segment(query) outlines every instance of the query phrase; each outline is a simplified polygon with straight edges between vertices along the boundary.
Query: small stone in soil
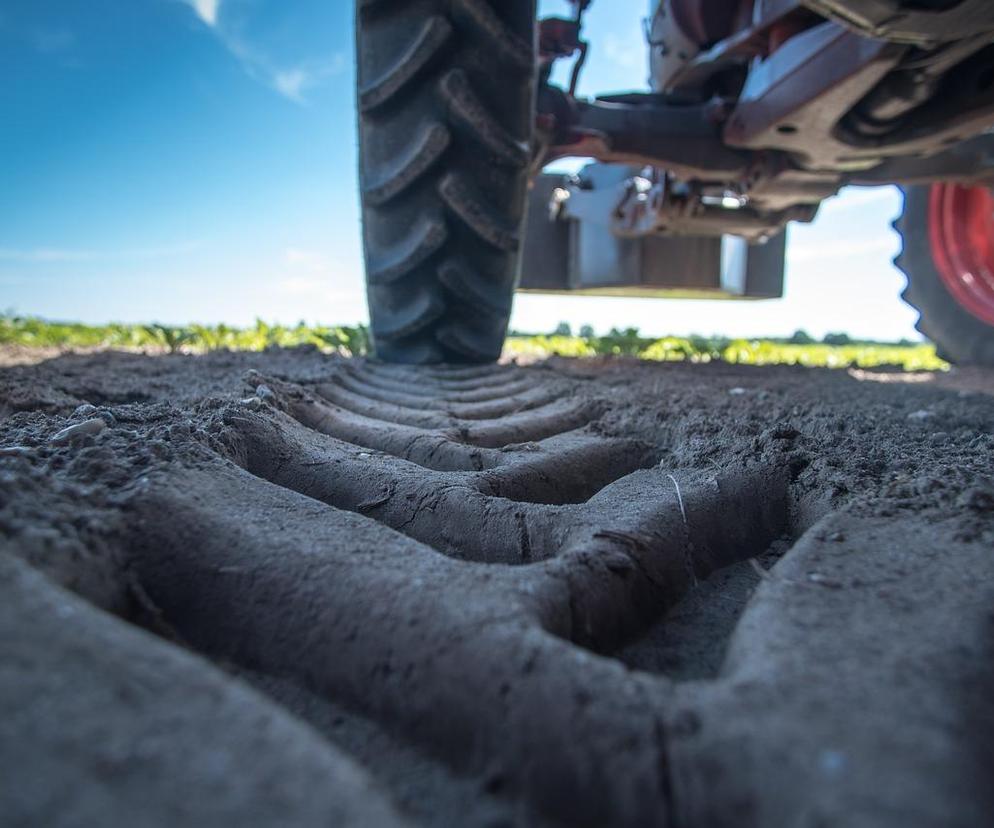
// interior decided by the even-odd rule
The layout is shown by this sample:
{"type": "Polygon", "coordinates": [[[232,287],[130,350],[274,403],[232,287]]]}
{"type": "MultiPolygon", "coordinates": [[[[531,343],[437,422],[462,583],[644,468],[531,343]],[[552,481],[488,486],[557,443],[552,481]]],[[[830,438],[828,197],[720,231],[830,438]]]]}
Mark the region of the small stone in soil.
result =
{"type": "Polygon", "coordinates": [[[65,445],[78,438],[89,435],[95,435],[107,427],[106,423],[102,418],[96,417],[80,423],[64,428],[51,437],[50,443],[57,445],[65,445]]]}

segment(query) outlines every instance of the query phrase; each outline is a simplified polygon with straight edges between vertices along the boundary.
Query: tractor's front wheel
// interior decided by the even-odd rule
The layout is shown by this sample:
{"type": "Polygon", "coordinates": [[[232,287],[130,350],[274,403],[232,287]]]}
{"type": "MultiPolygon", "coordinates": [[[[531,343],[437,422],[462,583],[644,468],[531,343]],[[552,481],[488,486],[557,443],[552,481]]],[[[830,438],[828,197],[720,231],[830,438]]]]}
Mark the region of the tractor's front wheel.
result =
{"type": "Polygon", "coordinates": [[[375,354],[385,361],[411,363],[493,361],[499,356],[506,331],[515,284],[526,198],[535,87],[535,0],[358,0],[356,12],[361,193],[368,301],[375,354]]]}
{"type": "Polygon", "coordinates": [[[939,355],[954,363],[994,366],[994,195],[989,187],[941,183],[905,188],[905,210],[895,226],[902,238],[904,248],[895,263],[907,274],[907,288],[901,296],[921,314],[916,327],[936,344],[939,355]]]}

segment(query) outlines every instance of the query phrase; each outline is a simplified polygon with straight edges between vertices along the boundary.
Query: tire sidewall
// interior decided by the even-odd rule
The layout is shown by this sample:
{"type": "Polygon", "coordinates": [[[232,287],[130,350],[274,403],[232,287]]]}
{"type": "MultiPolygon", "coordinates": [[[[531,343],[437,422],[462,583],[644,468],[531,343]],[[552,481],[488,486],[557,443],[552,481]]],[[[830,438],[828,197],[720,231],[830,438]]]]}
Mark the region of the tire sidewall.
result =
{"type": "Polygon", "coordinates": [[[946,286],[935,264],[931,248],[929,207],[930,185],[904,187],[904,211],[897,224],[903,243],[903,250],[896,263],[905,273],[909,282],[902,298],[921,314],[916,328],[935,343],[940,356],[954,363],[994,365],[994,327],[987,324],[962,307],[946,286]]]}

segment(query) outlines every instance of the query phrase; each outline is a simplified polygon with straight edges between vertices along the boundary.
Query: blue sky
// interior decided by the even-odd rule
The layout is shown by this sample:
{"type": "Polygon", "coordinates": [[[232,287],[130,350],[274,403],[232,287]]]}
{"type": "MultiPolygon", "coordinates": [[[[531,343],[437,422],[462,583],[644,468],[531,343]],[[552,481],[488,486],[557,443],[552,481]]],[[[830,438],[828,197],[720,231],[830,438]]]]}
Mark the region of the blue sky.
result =
{"type": "MultiPolygon", "coordinates": [[[[352,0],[3,0],[0,11],[0,212],[0,308],[65,320],[250,323],[257,315],[271,321],[365,322],[353,109],[352,0]]],[[[788,334],[801,326],[816,335],[843,329],[857,336],[913,337],[914,314],[897,299],[903,278],[889,264],[898,244],[888,225],[901,206],[896,190],[849,191],[827,203],[815,224],[791,229],[786,299],[759,303],[518,296],[512,324],[519,329],[546,330],[563,320],[599,329],[635,325],[650,333],[788,334]]],[[[580,90],[585,94],[645,86],[641,26],[645,0],[598,0],[587,17],[593,46],[580,90]]],[[[543,13],[565,12],[563,0],[541,0],[543,13]]]]}

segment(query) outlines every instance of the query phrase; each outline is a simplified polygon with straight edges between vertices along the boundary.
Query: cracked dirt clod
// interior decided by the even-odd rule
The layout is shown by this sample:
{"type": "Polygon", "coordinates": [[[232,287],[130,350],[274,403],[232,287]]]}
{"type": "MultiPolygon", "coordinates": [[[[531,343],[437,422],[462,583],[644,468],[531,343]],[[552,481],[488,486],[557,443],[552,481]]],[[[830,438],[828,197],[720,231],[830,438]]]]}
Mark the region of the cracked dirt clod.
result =
{"type": "Polygon", "coordinates": [[[878,387],[826,372],[554,361],[540,368],[398,368],[301,352],[154,358],[102,355],[3,371],[0,382],[18,393],[0,423],[0,645],[13,648],[0,659],[0,694],[23,713],[0,724],[4,745],[30,739],[29,761],[0,750],[0,797],[28,815],[50,812],[55,800],[8,769],[38,768],[86,814],[158,802],[164,819],[271,824],[606,826],[975,825],[990,822],[994,686],[992,512],[987,509],[994,402],[915,387],[878,387]],[[63,445],[48,437],[105,402],[98,421],[119,423],[63,445]],[[199,797],[176,794],[190,773],[211,791],[199,797]],[[32,714],[39,692],[63,718],[32,714]],[[106,745],[137,744],[125,762],[106,745]],[[926,408],[936,415],[909,426],[908,413],[926,408]],[[146,402],[125,403],[130,387],[146,402]],[[17,684],[27,666],[34,685],[17,684]]]}

